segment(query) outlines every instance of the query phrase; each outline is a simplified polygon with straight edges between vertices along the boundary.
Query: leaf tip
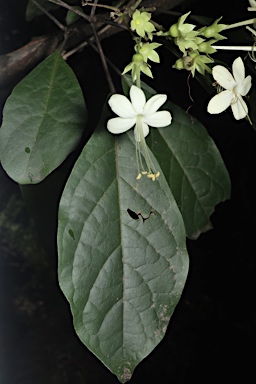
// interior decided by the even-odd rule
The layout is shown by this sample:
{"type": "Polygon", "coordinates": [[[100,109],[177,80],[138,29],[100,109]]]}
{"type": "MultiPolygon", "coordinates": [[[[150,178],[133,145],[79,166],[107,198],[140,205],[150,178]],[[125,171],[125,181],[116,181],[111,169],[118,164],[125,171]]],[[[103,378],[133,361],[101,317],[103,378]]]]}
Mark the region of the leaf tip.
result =
{"type": "Polygon", "coordinates": [[[131,372],[130,368],[126,367],[124,367],[123,373],[120,377],[120,379],[119,379],[121,383],[125,383],[129,381],[130,380],[132,376],[132,372],[131,372]]]}

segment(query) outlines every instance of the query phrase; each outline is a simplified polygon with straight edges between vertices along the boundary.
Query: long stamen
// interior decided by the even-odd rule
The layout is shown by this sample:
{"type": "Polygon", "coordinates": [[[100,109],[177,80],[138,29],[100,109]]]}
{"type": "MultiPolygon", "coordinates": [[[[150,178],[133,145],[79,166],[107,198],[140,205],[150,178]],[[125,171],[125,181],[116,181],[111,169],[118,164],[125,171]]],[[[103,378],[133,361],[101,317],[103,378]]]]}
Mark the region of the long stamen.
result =
{"type": "Polygon", "coordinates": [[[138,171],[137,180],[139,180],[142,176],[143,175],[148,175],[146,176],[154,181],[160,176],[160,172],[155,170],[155,168],[151,159],[150,155],[145,139],[143,132],[142,119],[142,115],[138,115],[136,125],[136,158],[138,171]],[[147,172],[144,167],[143,163],[141,153],[142,153],[146,164],[147,172]]]}

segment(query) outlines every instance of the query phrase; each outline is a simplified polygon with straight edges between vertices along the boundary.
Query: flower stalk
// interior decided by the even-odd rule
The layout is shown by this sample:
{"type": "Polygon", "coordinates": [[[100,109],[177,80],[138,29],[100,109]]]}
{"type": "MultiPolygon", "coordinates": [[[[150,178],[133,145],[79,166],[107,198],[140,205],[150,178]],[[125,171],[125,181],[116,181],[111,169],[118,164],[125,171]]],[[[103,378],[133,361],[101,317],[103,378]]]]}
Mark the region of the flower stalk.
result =
{"type": "Polygon", "coordinates": [[[233,50],[244,51],[248,52],[253,51],[253,46],[219,46],[213,45],[212,47],[216,49],[217,50],[233,50]]]}
{"type": "Polygon", "coordinates": [[[252,24],[256,23],[256,18],[252,18],[254,19],[251,19],[243,21],[228,25],[226,25],[225,30],[239,27],[244,26],[251,24],[252,24]]]}

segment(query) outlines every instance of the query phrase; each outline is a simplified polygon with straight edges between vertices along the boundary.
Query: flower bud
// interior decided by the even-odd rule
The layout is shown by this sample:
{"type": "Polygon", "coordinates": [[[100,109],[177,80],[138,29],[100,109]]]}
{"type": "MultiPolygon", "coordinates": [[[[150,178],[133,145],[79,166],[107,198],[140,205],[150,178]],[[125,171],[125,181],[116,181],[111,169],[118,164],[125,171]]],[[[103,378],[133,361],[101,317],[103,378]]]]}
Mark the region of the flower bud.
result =
{"type": "Polygon", "coordinates": [[[207,27],[204,27],[199,30],[200,34],[205,37],[208,38],[213,38],[217,41],[218,40],[222,40],[227,38],[219,34],[228,27],[224,24],[218,24],[222,17],[221,17],[216,20],[215,20],[213,24],[207,27]]]}
{"type": "Polygon", "coordinates": [[[144,61],[143,56],[141,54],[137,53],[133,55],[132,58],[132,62],[136,63],[140,63],[144,61]]]}
{"type": "Polygon", "coordinates": [[[199,44],[198,47],[198,51],[204,53],[210,54],[216,52],[216,49],[211,46],[213,44],[217,41],[212,39],[208,41],[205,41],[199,44]]]}
{"type": "Polygon", "coordinates": [[[177,24],[173,24],[169,29],[170,36],[172,36],[174,38],[180,36],[179,30],[178,28],[178,24],[176,23],[177,24]]]}
{"type": "Polygon", "coordinates": [[[207,38],[215,37],[214,36],[216,32],[217,32],[215,27],[213,26],[208,26],[210,27],[206,27],[203,32],[203,35],[207,38]]]}

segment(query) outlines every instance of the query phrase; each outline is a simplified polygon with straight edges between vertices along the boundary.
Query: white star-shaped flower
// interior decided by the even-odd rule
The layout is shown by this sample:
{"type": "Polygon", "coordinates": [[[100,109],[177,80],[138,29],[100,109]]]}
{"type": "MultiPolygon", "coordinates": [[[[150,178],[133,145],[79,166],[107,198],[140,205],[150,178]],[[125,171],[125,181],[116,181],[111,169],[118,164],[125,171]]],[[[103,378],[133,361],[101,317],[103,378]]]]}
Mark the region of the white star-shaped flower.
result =
{"type": "Polygon", "coordinates": [[[158,94],[153,96],[147,101],[144,93],[141,89],[134,85],[132,85],[130,89],[130,100],[122,94],[115,94],[111,96],[108,102],[113,112],[117,114],[120,117],[111,118],[107,124],[107,129],[114,134],[120,134],[134,127],[135,127],[134,132],[137,150],[138,178],[144,173],[154,180],[160,172],[155,172],[152,162],[151,163],[149,152],[144,138],[149,134],[149,126],[157,128],[167,126],[171,123],[172,117],[169,111],[157,111],[164,104],[167,99],[167,96],[163,94],[158,94]],[[147,166],[147,171],[143,168],[139,148],[142,152],[147,166]]]}
{"type": "Polygon", "coordinates": [[[223,66],[218,65],[212,68],[212,74],[218,85],[225,89],[213,97],[210,101],[207,108],[208,112],[212,114],[217,114],[222,112],[231,106],[233,114],[236,120],[242,119],[248,115],[248,109],[246,104],[242,97],[247,95],[251,87],[251,76],[245,77],[245,69],[244,64],[240,56],[234,60],[232,67],[233,75],[223,66]]]}
{"type": "Polygon", "coordinates": [[[134,85],[132,85],[130,89],[130,97],[131,101],[123,95],[115,94],[111,96],[108,102],[111,108],[119,117],[112,118],[107,122],[107,127],[110,132],[114,134],[119,134],[124,132],[135,126],[134,132],[136,141],[141,141],[142,137],[146,137],[149,132],[149,126],[158,128],[159,127],[164,127],[170,124],[172,118],[169,111],[157,111],[164,104],[167,99],[167,96],[163,94],[156,94],[147,101],[144,93],[141,89],[134,85]]]}

